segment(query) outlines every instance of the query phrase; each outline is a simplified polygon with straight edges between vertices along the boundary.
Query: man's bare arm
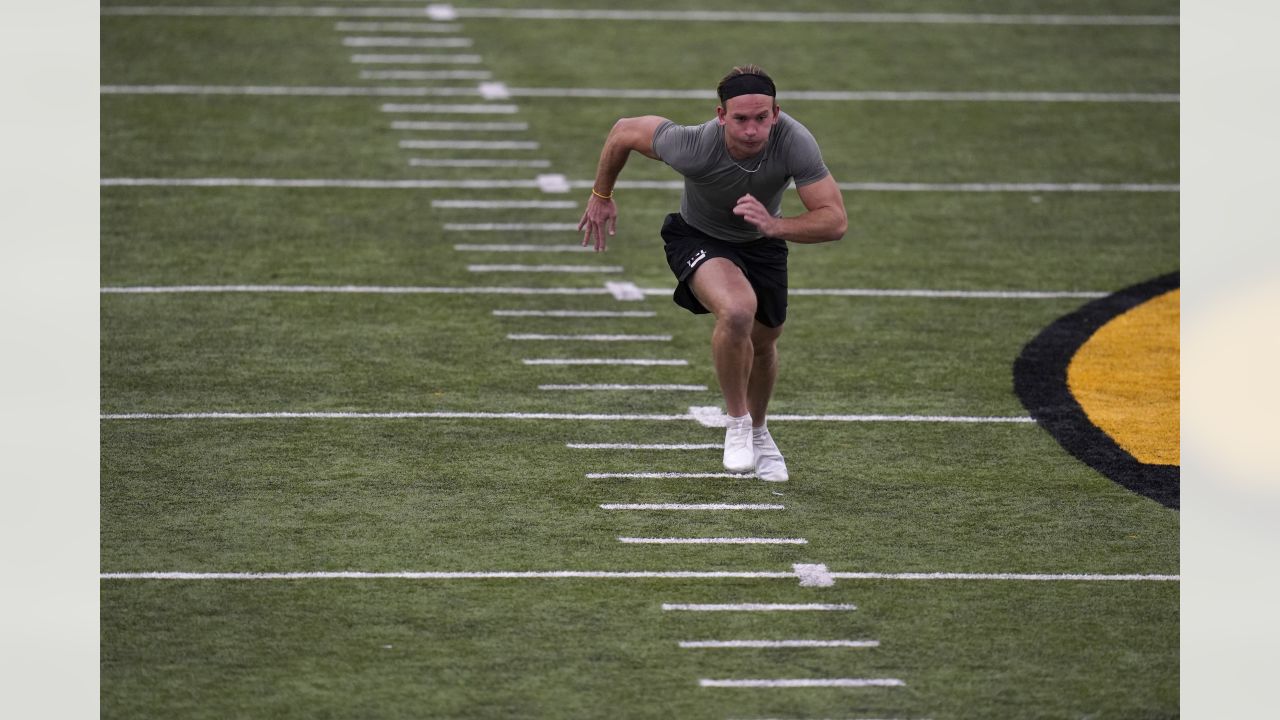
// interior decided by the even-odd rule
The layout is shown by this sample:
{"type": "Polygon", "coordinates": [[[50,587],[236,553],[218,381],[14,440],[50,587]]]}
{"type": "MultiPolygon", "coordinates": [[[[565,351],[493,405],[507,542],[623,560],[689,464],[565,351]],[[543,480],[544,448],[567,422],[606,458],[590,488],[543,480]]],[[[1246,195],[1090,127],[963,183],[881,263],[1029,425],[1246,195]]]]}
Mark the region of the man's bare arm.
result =
{"type": "Polygon", "coordinates": [[[778,238],[797,243],[819,243],[840,240],[847,229],[847,215],[840,189],[833,177],[829,175],[818,181],[796,189],[807,211],[800,215],[787,218],[773,217],[758,199],[750,195],[744,195],[732,211],[758,228],[765,236],[778,238]]]}
{"type": "Polygon", "coordinates": [[[619,174],[633,151],[653,159],[658,159],[653,149],[652,143],[654,132],[666,119],[657,115],[618,119],[606,139],[600,157],[592,193],[578,227],[583,234],[582,246],[586,247],[594,240],[594,249],[598,252],[606,250],[606,235],[616,234],[617,212],[616,205],[610,197],[619,174]]]}

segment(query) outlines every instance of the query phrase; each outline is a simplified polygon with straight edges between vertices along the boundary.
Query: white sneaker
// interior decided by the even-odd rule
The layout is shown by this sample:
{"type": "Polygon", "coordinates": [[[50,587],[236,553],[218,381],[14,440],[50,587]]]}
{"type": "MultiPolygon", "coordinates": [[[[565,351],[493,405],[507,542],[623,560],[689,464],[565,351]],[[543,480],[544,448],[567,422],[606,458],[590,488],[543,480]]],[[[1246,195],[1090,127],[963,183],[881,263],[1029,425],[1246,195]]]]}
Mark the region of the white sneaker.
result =
{"type": "Polygon", "coordinates": [[[729,417],[726,427],[725,443],[723,457],[724,468],[732,472],[749,472],[755,468],[755,455],[752,443],[752,428],[751,419],[748,415],[741,418],[729,417]]]}
{"type": "Polygon", "coordinates": [[[784,459],[766,426],[757,430],[753,432],[753,438],[752,442],[755,466],[758,477],[763,480],[771,482],[782,482],[790,480],[784,459]]]}

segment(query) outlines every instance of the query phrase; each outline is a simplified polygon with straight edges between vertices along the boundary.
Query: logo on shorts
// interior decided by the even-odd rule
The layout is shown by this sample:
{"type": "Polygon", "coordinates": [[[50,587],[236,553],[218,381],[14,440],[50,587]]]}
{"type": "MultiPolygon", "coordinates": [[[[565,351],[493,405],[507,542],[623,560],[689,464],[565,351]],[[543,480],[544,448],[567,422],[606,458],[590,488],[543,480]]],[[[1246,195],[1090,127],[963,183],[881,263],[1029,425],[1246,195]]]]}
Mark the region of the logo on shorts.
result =
{"type": "Polygon", "coordinates": [[[706,259],[707,255],[705,250],[699,250],[698,254],[689,260],[688,259],[687,263],[690,268],[694,268],[698,264],[706,259]]]}

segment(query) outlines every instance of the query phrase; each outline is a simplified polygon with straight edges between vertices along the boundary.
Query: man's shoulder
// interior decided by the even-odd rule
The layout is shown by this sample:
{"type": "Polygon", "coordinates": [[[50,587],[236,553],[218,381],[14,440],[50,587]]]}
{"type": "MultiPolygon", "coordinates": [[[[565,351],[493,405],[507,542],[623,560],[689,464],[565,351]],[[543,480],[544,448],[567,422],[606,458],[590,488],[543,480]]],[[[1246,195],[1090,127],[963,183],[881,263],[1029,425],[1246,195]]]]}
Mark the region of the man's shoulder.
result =
{"type": "Polygon", "coordinates": [[[666,155],[673,154],[686,155],[703,153],[709,148],[715,147],[719,129],[717,121],[713,119],[696,125],[681,125],[671,120],[665,121],[655,129],[654,138],[655,149],[666,159],[666,155]]]}

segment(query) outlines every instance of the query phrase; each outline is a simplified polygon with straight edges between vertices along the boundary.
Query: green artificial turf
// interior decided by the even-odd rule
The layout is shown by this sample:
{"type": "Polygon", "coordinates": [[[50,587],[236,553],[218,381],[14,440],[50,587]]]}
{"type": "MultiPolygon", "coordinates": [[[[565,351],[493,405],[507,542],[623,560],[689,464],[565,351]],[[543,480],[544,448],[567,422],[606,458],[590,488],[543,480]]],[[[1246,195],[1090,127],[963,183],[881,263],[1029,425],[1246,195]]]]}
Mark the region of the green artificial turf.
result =
{"type": "MultiPolygon", "coordinates": [[[[1027,417],[1011,386],[1014,358],[1044,328],[1094,296],[1023,299],[792,295],[776,395],[770,425],[793,475],[784,485],[743,478],[589,478],[588,473],[720,473],[719,450],[575,450],[570,443],[718,444],[724,432],[689,420],[621,420],[618,415],[680,416],[720,402],[707,344],[712,322],[675,307],[657,228],[679,205],[679,190],[618,187],[619,229],[606,254],[459,250],[480,243],[576,244],[577,232],[446,230],[446,223],[577,223],[587,190],[552,195],[533,188],[411,189],[108,186],[101,193],[101,473],[101,569],[105,573],[712,571],[785,574],[785,578],[101,579],[101,713],[103,717],[760,718],[1165,718],[1179,715],[1179,581],[838,579],[832,587],[801,586],[792,566],[822,564],[835,573],[910,573],[1178,575],[1179,514],[1118,486],[1073,457],[1027,417]],[[339,412],[481,413],[481,417],[120,419],[118,413],[339,412]],[[121,292],[197,285],[336,286],[473,289],[468,293],[121,292]],[[699,679],[894,678],[902,687],[749,689],[700,687],[699,679]],[[849,612],[664,612],[663,603],[854,603],[849,612]],[[680,648],[681,640],[878,640],[871,648],[680,648]],[[780,511],[613,511],[602,503],[779,503],[780,511]],[[432,206],[445,199],[574,200],[574,208],[473,210],[432,206]],[[670,545],[621,543],[618,538],[804,538],[804,545],[670,545]],[[524,359],[595,357],[686,360],[687,366],[529,366],[524,359]],[[502,310],[648,310],[652,317],[574,319],[496,316],[502,310]],[[670,341],[604,343],[507,339],[523,334],[670,334],[670,341]],[[621,272],[518,274],[471,269],[470,265],[571,264],[621,272]],[[554,391],[541,384],[705,385],[703,391],[554,391]],[[871,415],[987,418],[977,423],[816,420],[871,415]],[[605,420],[493,419],[493,412],[601,415],[605,420]],[[650,291],[642,301],[618,301],[603,289],[613,279],[650,291]],[[477,294],[476,288],[566,289],[587,294],[477,294]]],[[[513,88],[710,89],[731,65],[755,61],[775,74],[783,108],[812,129],[840,183],[1080,183],[1176,186],[1179,181],[1177,102],[902,102],[787,99],[788,90],[1178,93],[1178,25],[1105,26],[460,19],[461,30],[483,63],[417,69],[479,69],[513,88]]],[[[527,132],[395,131],[383,102],[484,102],[478,98],[304,97],[131,93],[101,95],[101,176],[118,179],[530,180],[545,172],[589,182],[607,130],[620,115],[659,114],[690,125],[713,117],[713,101],[519,97],[517,114],[428,118],[528,122],[527,132]],[[536,151],[402,150],[400,139],[534,139],[536,151]],[[549,168],[413,168],[410,157],[548,159],[549,168]]],[[[792,289],[1110,292],[1179,269],[1179,193],[1156,191],[1055,192],[845,191],[851,229],[840,243],[791,247],[792,289]]],[[[363,80],[351,54],[403,52],[345,47],[334,18],[116,16],[109,1],[100,26],[103,86],[474,87],[475,81],[363,80]]],[[[613,9],[1177,15],[1170,0],[789,2],[655,0],[609,4],[613,9]]],[[[670,167],[635,156],[622,180],[677,180],[670,167]]],[[[545,7],[600,9],[593,0],[564,0],[545,7]]],[[[261,6],[257,0],[216,0],[200,5],[261,6]]],[[[529,3],[495,0],[482,7],[533,8],[529,3]]],[[[802,210],[792,192],[783,212],[802,210]]]]}

